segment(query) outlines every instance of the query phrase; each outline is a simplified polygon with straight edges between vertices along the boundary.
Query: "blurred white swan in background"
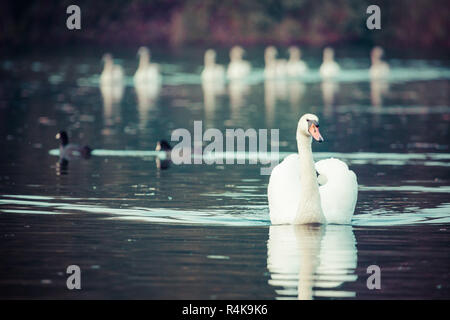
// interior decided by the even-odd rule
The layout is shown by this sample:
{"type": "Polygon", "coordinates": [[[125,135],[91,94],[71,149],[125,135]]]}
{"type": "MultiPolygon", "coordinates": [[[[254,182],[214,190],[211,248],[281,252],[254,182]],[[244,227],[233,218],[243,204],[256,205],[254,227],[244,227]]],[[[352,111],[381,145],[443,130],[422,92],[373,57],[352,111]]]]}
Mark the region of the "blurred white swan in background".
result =
{"type": "Polygon", "coordinates": [[[312,114],[305,114],[299,120],[296,134],[297,140],[298,153],[290,155],[274,168],[271,174],[268,187],[268,198],[270,213],[271,224],[293,224],[326,223],[350,224],[354,211],[357,199],[358,186],[356,176],[345,163],[337,159],[327,159],[314,163],[311,147],[312,138],[319,142],[324,141],[319,131],[319,120],[317,116],[312,114]]]}
{"type": "Polygon", "coordinates": [[[319,70],[320,75],[324,78],[330,78],[335,77],[339,74],[340,70],[340,68],[338,64],[334,60],[334,49],[328,47],[324,49],[323,54],[323,62],[319,70]]]}
{"type": "Polygon", "coordinates": [[[202,81],[205,82],[205,81],[210,82],[208,81],[215,82],[223,82],[225,78],[225,70],[223,66],[221,65],[216,64],[216,53],[213,49],[209,49],[205,52],[204,59],[204,68],[201,74],[202,81]]]}
{"type": "Polygon", "coordinates": [[[308,68],[306,63],[302,60],[301,59],[301,51],[298,47],[294,46],[292,46],[288,49],[289,55],[289,59],[287,62],[286,67],[287,75],[290,77],[298,77],[303,75],[307,72],[308,68]]]}
{"type": "Polygon", "coordinates": [[[140,47],[137,53],[139,57],[139,63],[138,68],[134,76],[134,81],[135,85],[148,83],[155,82],[159,82],[160,78],[159,65],[154,63],[150,63],[151,56],[150,51],[147,47],[140,47]]]}
{"type": "Polygon", "coordinates": [[[264,54],[265,62],[265,66],[264,75],[266,79],[271,79],[282,78],[286,76],[286,63],[287,63],[285,59],[276,59],[278,52],[276,48],[272,46],[270,46],[265,49],[265,56],[264,54]]]}
{"type": "Polygon", "coordinates": [[[356,240],[351,226],[343,225],[271,225],[269,231],[269,239],[267,243],[267,267],[270,273],[269,285],[276,287],[277,299],[284,298],[307,300],[320,296],[333,297],[355,297],[355,292],[345,291],[339,288],[344,282],[353,282],[357,280],[357,276],[354,272],[357,266],[357,255],[356,240]]]}
{"type": "Polygon", "coordinates": [[[100,76],[100,89],[103,101],[103,108],[104,118],[106,125],[113,125],[113,124],[121,121],[120,110],[120,103],[123,97],[124,89],[124,74],[121,66],[114,63],[112,55],[108,53],[103,55],[102,59],[104,63],[104,68],[100,76]]]}
{"type": "Polygon", "coordinates": [[[251,70],[251,64],[247,61],[243,60],[243,56],[245,51],[242,47],[238,46],[234,46],[230,51],[230,62],[227,69],[227,75],[228,79],[232,80],[237,79],[241,79],[246,77],[250,74],[251,70]]]}
{"type": "Polygon", "coordinates": [[[369,72],[370,76],[372,79],[376,79],[387,78],[389,74],[390,70],[389,65],[385,62],[381,60],[381,59],[383,55],[383,50],[382,48],[377,46],[372,49],[371,54],[371,66],[369,72]]]}
{"type": "Polygon", "coordinates": [[[103,85],[114,85],[122,82],[124,77],[124,73],[122,68],[120,65],[114,64],[113,58],[111,54],[107,53],[105,53],[102,59],[104,63],[104,68],[100,76],[100,84],[103,85]]]}

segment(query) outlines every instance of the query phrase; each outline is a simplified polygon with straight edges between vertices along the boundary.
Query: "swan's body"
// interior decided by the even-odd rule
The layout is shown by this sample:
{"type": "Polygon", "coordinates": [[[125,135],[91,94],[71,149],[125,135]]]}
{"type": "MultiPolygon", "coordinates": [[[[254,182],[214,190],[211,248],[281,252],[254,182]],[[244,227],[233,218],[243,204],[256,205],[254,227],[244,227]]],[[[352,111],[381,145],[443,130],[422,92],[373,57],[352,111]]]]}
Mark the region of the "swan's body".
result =
{"type": "Polygon", "coordinates": [[[266,79],[271,79],[284,78],[286,75],[286,69],[287,61],[284,59],[276,59],[278,52],[276,48],[272,46],[268,46],[265,51],[265,64],[264,75],[266,79]]]}
{"type": "Polygon", "coordinates": [[[375,65],[372,65],[369,71],[370,73],[370,77],[373,79],[383,79],[388,77],[390,71],[389,66],[386,62],[384,62],[382,61],[375,65]]]}
{"type": "Polygon", "coordinates": [[[298,154],[293,154],[289,156],[273,169],[268,186],[268,196],[271,224],[295,224],[318,223],[328,223],[349,224],[355,208],[357,197],[357,179],[353,171],[349,170],[345,163],[337,159],[327,159],[314,163],[311,148],[311,139],[310,130],[314,130],[313,134],[316,140],[323,140],[317,127],[310,128],[318,121],[316,116],[307,113],[300,119],[297,132],[298,154]],[[319,176],[316,175],[316,170],[319,176]]]}
{"type": "Polygon", "coordinates": [[[332,62],[327,62],[322,64],[319,70],[320,74],[323,78],[330,78],[335,77],[339,74],[340,70],[340,69],[339,65],[335,62],[334,61],[332,62]]]}
{"type": "Polygon", "coordinates": [[[160,80],[159,65],[154,63],[150,63],[150,51],[145,47],[141,47],[138,51],[139,61],[139,65],[137,70],[134,76],[135,85],[146,85],[144,84],[159,82],[160,80]]]}
{"type": "Polygon", "coordinates": [[[334,53],[333,49],[329,48],[325,48],[324,50],[323,57],[323,62],[321,66],[320,67],[319,72],[322,78],[331,78],[335,77],[339,74],[340,70],[340,67],[338,63],[334,61],[334,53]]]}
{"type": "Polygon", "coordinates": [[[241,79],[246,77],[250,74],[251,70],[251,66],[249,62],[247,61],[234,61],[229,64],[227,71],[227,75],[228,79],[232,80],[237,79],[241,79]]]}
{"type": "Polygon", "coordinates": [[[371,58],[372,64],[369,71],[370,77],[373,79],[380,79],[387,78],[389,74],[390,70],[389,65],[385,62],[381,60],[381,58],[383,54],[383,49],[379,47],[375,47],[372,51],[371,54],[371,58]]]}
{"type": "Polygon", "coordinates": [[[122,82],[123,80],[124,73],[122,68],[120,65],[114,64],[113,57],[109,54],[105,54],[103,57],[104,64],[104,68],[100,76],[100,81],[101,85],[115,85],[122,82]]]}
{"type": "Polygon", "coordinates": [[[308,68],[306,63],[302,60],[301,59],[301,52],[299,48],[297,47],[291,47],[290,46],[289,51],[290,56],[286,66],[287,75],[290,77],[296,77],[304,75],[307,72],[308,68]]]}
{"type": "Polygon", "coordinates": [[[216,64],[215,60],[216,56],[215,50],[209,49],[205,52],[204,61],[204,68],[201,75],[203,83],[204,82],[220,82],[224,81],[225,75],[225,68],[221,65],[216,64]]]}
{"type": "Polygon", "coordinates": [[[243,55],[245,51],[239,46],[234,46],[230,51],[230,63],[227,69],[227,75],[228,79],[232,80],[237,79],[241,79],[246,77],[250,74],[251,70],[251,64],[247,61],[243,60],[243,55]]]}

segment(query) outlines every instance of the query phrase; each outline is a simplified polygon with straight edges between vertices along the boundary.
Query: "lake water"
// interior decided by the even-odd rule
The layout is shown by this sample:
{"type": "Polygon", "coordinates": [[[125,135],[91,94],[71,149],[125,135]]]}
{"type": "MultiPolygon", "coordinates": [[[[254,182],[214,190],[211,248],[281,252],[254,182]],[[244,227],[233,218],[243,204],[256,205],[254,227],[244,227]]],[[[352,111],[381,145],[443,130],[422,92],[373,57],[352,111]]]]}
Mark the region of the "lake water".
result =
{"type": "MultiPolygon", "coordinates": [[[[164,76],[163,84],[136,91],[131,78],[137,64],[134,50],[113,51],[128,75],[125,88],[99,89],[97,76],[101,71],[101,50],[82,49],[24,53],[5,56],[0,61],[0,148],[0,298],[137,298],[160,299],[379,299],[450,298],[450,162],[449,139],[450,105],[449,101],[450,67],[448,60],[430,59],[405,59],[401,54],[388,60],[392,69],[389,81],[371,82],[367,76],[368,52],[362,50],[352,54],[338,51],[336,56],[344,71],[337,81],[322,83],[317,73],[320,55],[304,54],[313,72],[301,80],[264,81],[262,74],[262,50],[251,50],[246,58],[253,62],[254,70],[247,82],[202,86],[199,75],[203,54],[202,50],[156,51],[155,60],[160,63],[164,76]],[[266,193],[269,176],[260,175],[261,164],[229,165],[172,165],[166,170],[158,169],[154,151],[157,140],[169,140],[173,129],[185,128],[193,132],[193,120],[202,120],[204,128],[279,129],[281,158],[296,151],[295,132],[299,116],[308,112],[318,114],[325,143],[312,145],[316,160],[332,156],[344,160],[357,175],[359,186],[358,202],[351,226],[271,226],[266,193]],[[73,142],[88,144],[95,149],[91,159],[70,161],[67,167],[58,164],[56,132],[67,129],[73,142]],[[77,264],[82,270],[81,290],[67,290],[66,267],[77,264]],[[369,290],[367,267],[378,265],[381,271],[381,289],[369,290]]],[[[218,52],[219,63],[226,63],[227,52],[218,52]]]]}

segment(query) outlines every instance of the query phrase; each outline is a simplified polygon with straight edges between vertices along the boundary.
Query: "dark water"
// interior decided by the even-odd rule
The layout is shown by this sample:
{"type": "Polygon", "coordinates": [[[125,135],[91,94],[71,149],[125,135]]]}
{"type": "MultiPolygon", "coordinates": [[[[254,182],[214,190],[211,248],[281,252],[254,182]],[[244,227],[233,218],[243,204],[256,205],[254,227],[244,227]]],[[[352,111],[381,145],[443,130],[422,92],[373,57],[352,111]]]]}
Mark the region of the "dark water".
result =
{"type": "MultiPolygon", "coordinates": [[[[367,76],[368,59],[362,54],[339,53],[336,58],[345,71],[335,83],[322,83],[316,73],[320,60],[304,54],[313,72],[303,80],[263,82],[261,52],[251,52],[247,58],[253,61],[254,71],[248,84],[230,83],[221,88],[202,87],[199,75],[203,52],[157,52],[155,59],[162,64],[163,85],[136,92],[131,77],[136,67],[135,52],[118,54],[128,76],[124,89],[99,90],[97,75],[101,72],[100,53],[86,50],[81,52],[31,53],[2,58],[0,65],[0,148],[0,298],[140,298],[247,299],[346,298],[367,299],[400,298],[450,298],[450,215],[449,90],[450,68],[447,60],[391,58],[391,78],[386,82],[370,82],[367,76]],[[280,156],[296,151],[295,133],[298,117],[307,112],[318,114],[326,143],[312,145],[316,160],[331,156],[342,158],[358,176],[359,194],[352,226],[270,226],[266,192],[269,177],[260,174],[261,165],[171,165],[167,171],[158,169],[153,151],[159,138],[170,140],[171,132],[178,127],[193,131],[193,120],[202,120],[204,128],[280,129],[280,156]],[[67,168],[61,167],[53,151],[58,145],[54,137],[59,129],[67,129],[73,142],[86,143],[96,149],[91,159],[71,161],[67,168]],[[82,270],[82,290],[66,289],[66,267],[77,264],[82,270]],[[379,265],[381,272],[381,289],[369,290],[366,284],[369,265],[379,265]]],[[[219,62],[225,61],[226,52],[219,52],[219,62]]]]}

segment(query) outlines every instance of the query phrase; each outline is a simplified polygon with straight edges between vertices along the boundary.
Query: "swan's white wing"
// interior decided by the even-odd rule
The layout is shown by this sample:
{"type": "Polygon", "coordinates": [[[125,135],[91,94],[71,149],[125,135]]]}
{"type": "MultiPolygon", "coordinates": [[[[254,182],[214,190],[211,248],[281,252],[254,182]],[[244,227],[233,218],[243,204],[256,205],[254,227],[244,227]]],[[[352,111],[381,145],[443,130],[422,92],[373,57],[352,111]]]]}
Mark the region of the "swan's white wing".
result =
{"type": "Polygon", "coordinates": [[[230,79],[238,79],[243,78],[248,76],[251,70],[251,66],[249,62],[245,61],[236,61],[230,63],[227,70],[227,77],[230,79]]]}
{"type": "Polygon", "coordinates": [[[350,224],[355,209],[357,198],[358,186],[356,176],[353,171],[349,170],[347,165],[343,162],[334,158],[318,161],[315,165],[318,173],[325,176],[326,183],[319,187],[322,209],[328,223],[350,224]]]}
{"type": "Polygon", "coordinates": [[[268,198],[270,214],[270,217],[272,224],[288,224],[293,222],[297,211],[300,197],[300,181],[299,154],[292,154],[287,157],[279,164],[274,168],[271,174],[268,187],[268,198]]]}
{"type": "Polygon", "coordinates": [[[113,73],[112,75],[113,81],[122,81],[123,77],[124,74],[123,69],[120,65],[114,65],[113,73]]]}
{"type": "Polygon", "coordinates": [[[152,82],[160,80],[159,79],[159,65],[157,64],[150,64],[147,68],[146,72],[146,76],[148,79],[148,80],[152,82]]]}
{"type": "Polygon", "coordinates": [[[323,77],[333,77],[337,76],[340,71],[340,69],[339,65],[335,62],[324,62],[321,66],[319,70],[320,75],[323,77]]]}

